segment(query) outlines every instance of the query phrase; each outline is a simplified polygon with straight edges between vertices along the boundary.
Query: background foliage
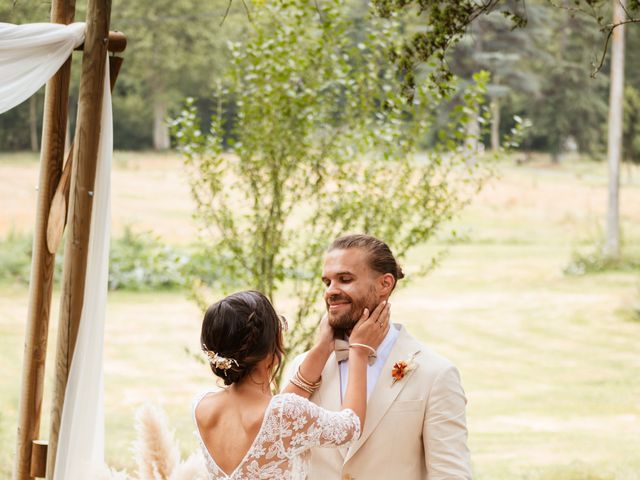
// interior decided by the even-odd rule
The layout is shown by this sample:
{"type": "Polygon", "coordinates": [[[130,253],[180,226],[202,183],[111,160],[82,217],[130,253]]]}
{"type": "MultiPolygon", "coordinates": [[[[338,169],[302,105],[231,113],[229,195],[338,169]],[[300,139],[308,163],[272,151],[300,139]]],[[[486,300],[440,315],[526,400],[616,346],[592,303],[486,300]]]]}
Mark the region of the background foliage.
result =
{"type": "MultiPolygon", "coordinates": [[[[512,31],[514,19],[496,12],[439,32],[446,36],[466,31],[459,43],[445,43],[446,52],[400,70],[404,41],[425,30],[427,9],[418,17],[410,6],[452,4],[451,18],[471,18],[463,2],[389,2],[388,21],[371,20],[366,1],[349,0],[333,14],[334,0],[318,0],[316,12],[291,2],[282,23],[273,2],[248,2],[251,19],[236,0],[222,26],[227,0],[200,5],[189,0],[127,2],[114,0],[113,28],[126,31],[130,42],[114,100],[117,148],[164,148],[169,117],[180,116],[176,132],[192,173],[201,170],[203,183],[193,182],[200,196],[201,243],[191,244],[193,233],[172,232],[162,239],[142,228],[125,228],[112,244],[111,287],[124,290],[110,294],[110,320],[106,353],[107,452],[110,464],[126,466],[132,408],[152,396],[169,406],[186,452],[193,447],[191,418],[184,413],[191,394],[210,382],[209,370],[198,372],[183,346],[198,344],[199,313],[180,290],[190,278],[219,292],[272,279],[276,302],[301,318],[313,318],[320,285],[312,280],[333,227],[369,230],[397,243],[415,281],[398,294],[397,313],[414,333],[459,365],[469,397],[470,440],[478,479],[638,479],[638,318],[638,167],[623,169],[622,214],[631,254],[609,265],[587,245],[575,246],[577,231],[602,212],[606,181],[603,166],[585,160],[602,158],[609,79],[608,64],[591,80],[592,65],[603,52],[599,27],[608,19],[607,1],[588,2],[604,15],[578,15],[545,1],[526,1],[527,25],[512,31]],[[477,134],[491,147],[490,123],[498,139],[528,119],[532,122],[524,153],[498,165],[503,175],[450,227],[465,232],[455,240],[433,237],[434,230],[471,195],[489,172],[468,160],[477,134]],[[251,269],[237,263],[220,238],[227,217],[234,218],[242,254],[256,254],[251,269]],[[422,204],[434,207],[432,217],[409,218],[405,207],[422,187],[422,204]],[[428,268],[444,247],[453,251],[446,264],[429,278],[418,278],[421,266],[428,268]],[[278,205],[276,185],[292,185],[293,195],[278,205]],[[485,85],[490,104],[477,115],[481,99],[476,84],[485,85]],[[529,150],[549,152],[561,165],[550,166],[529,150]],[[255,250],[266,227],[274,227],[265,249],[255,250]],[[296,56],[291,63],[278,61],[278,47],[296,56]],[[420,183],[419,178],[443,179],[449,171],[451,183],[420,183]],[[250,68],[271,76],[268,83],[247,73],[250,68]],[[320,208],[319,217],[302,215],[302,207],[320,208]],[[395,222],[421,226],[415,231],[399,231],[395,222]],[[405,79],[410,75],[420,88],[407,92],[405,79]],[[289,304],[291,297],[309,301],[310,308],[289,304]],[[213,204],[222,217],[220,224],[208,212],[213,204]],[[188,109],[180,114],[185,96],[194,97],[188,109]],[[275,216],[255,216],[279,205],[275,216]],[[414,121],[418,110],[423,109],[425,124],[414,121]],[[442,62],[460,79],[452,83],[442,62]],[[162,366],[148,360],[163,352],[162,366]],[[229,194],[225,209],[214,203],[229,194]],[[302,229],[318,234],[311,238],[299,234],[302,229]],[[313,50],[316,41],[327,48],[313,50]]],[[[19,370],[31,239],[27,234],[6,230],[0,245],[1,309],[0,376],[0,478],[8,478],[14,441],[19,370]]],[[[627,27],[625,154],[629,162],[639,159],[640,28],[627,27]]],[[[40,132],[42,93],[32,101],[0,117],[0,151],[27,149],[40,132]]],[[[153,153],[141,176],[132,161],[130,176],[155,184],[147,191],[130,188],[125,199],[127,207],[148,196],[135,221],[144,222],[160,209],[158,191],[166,196],[163,172],[154,171],[160,161],[171,165],[175,185],[182,185],[182,169],[174,160],[153,153]]],[[[49,3],[33,0],[0,2],[0,21],[47,21],[49,3]]],[[[153,226],[187,224],[188,208],[178,211],[170,207],[153,226]]],[[[2,169],[32,187],[12,166],[0,162],[2,169]]],[[[521,7],[524,2],[491,1],[487,5],[521,7]]]]}
{"type": "MultiPolygon", "coordinates": [[[[492,73],[489,93],[500,118],[498,129],[503,135],[511,129],[514,114],[532,121],[529,139],[522,144],[524,148],[550,152],[558,161],[562,154],[576,150],[601,159],[606,137],[606,107],[608,92],[608,62],[593,80],[590,75],[603,52],[603,26],[609,17],[607,2],[576,2],[580,10],[560,8],[548,0],[530,0],[525,3],[518,1],[479,2],[491,6],[483,11],[465,10],[467,2],[442,2],[450,9],[437,12],[431,8],[441,2],[411,2],[377,1],[378,13],[392,16],[403,25],[402,40],[407,41],[422,34],[426,22],[441,22],[441,38],[435,42],[447,51],[411,49],[424,55],[407,64],[413,79],[438,73],[442,62],[454,75],[470,81],[474,72],[484,69],[492,73]],[[524,17],[527,24],[513,30],[515,14],[524,17]],[[444,40],[457,37],[457,33],[466,32],[460,43],[444,40]],[[464,21],[472,13],[473,22],[468,28],[464,21]],[[430,51],[435,55],[425,62],[421,59],[430,51]],[[420,16],[416,15],[418,3],[423,10],[420,16]],[[586,3],[594,3],[594,8],[587,11],[586,3]],[[509,10],[513,15],[502,15],[501,10],[509,10]]],[[[178,114],[184,97],[191,96],[205,120],[216,110],[218,99],[212,93],[231,60],[226,44],[243,38],[254,28],[252,15],[258,15],[264,2],[248,2],[249,16],[240,1],[231,2],[228,15],[221,26],[228,4],[226,0],[209,1],[206,8],[191,0],[129,2],[113,0],[112,28],[124,31],[129,40],[125,64],[114,95],[116,149],[166,148],[169,118],[178,114]]],[[[36,98],[35,116],[32,120],[28,102],[0,117],[0,151],[30,148],[30,125],[40,135],[42,99],[41,95],[36,98]]],[[[48,5],[36,0],[0,3],[0,20],[10,22],[47,21],[48,5]]],[[[627,29],[627,101],[634,106],[634,92],[640,91],[640,29],[632,24],[627,29]]],[[[637,122],[626,121],[626,159],[638,162],[640,145],[637,122]]],[[[364,0],[346,0],[354,27],[368,21],[369,11],[364,0]]],[[[227,107],[223,112],[226,135],[233,129],[234,110],[227,107]]],[[[398,46],[393,55],[395,69],[398,65],[406,47],[398,46]]],[[[422,146],[429,148],[438,140],[430,136],[422,146]]],[[[77,19],[83,19],[83,4],[79,1],[77,19]]],[[[321,9],[332,1],[317,0],[321,9]]]]}
{"type": "Polygon", "coordinates": [[[474,193],[488,173],[484,164],[476,160],[468,125],[478,119],[486,75],[474,75],[473,83],[445,98],[432,80],[425,79],[410,100],[402,95],[401,84],[386,52],[402,30],[399,22],[368,17],[354,25],[351,8],[340,1],[324,2],[321,7],[305,0],[267,3],[254,15],[254,28],[244,41],[230,44],[232,61],[228,75],[217,90],[218,106],[207,133],[192,99],[175,123],[176,136],[190,172],[192,193],[212,257],[219,258],[223,275],[210,285],[217,295],[241,288],[255,288],[272,297],[286,285],[298,303],[289,344],[298,351],[308,348],[318,317],[322,286],[318,278],[325,249],[331,240],[343,232],[360,231],[380,236],[390,243],[401,260],[411,248],[427,241],[474,193]],[[417,157],[419,143],[435,132],[439,147],[417,157]],[[446,105],[450,114],[443,116],[441,106],[446,105]]]}

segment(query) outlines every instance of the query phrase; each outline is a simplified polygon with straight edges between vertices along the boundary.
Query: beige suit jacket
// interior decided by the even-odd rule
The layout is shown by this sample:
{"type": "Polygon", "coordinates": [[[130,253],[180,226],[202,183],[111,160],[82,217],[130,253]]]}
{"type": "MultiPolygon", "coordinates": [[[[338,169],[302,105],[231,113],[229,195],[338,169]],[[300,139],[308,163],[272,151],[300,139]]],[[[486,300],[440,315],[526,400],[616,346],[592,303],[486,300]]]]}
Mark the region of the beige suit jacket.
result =
{"type": "MultiPolygon", "coordinates": [[[[365,423],[360,438],[349,448],[317,448],[312,450],[309,480],[417,480],[472,479],[468,446],[465,415],[466,400],[457,369],[446,359],[432,351],[408,334],[402,325],[393,325],[401,330],[368,401],[365,423]],[[394,363],[404,360],[408,361],[414,356],[415,369],[394,384],[391,373],[394,363]]],[[[325,409],[337,411],[341,409],[339,366],[332,353],[322,374],[322,385],[310,399],[325,409]]],[[[303,359],[304,354],[297,358],[288,372],[287,379],[291,377],[303,359]]]]}

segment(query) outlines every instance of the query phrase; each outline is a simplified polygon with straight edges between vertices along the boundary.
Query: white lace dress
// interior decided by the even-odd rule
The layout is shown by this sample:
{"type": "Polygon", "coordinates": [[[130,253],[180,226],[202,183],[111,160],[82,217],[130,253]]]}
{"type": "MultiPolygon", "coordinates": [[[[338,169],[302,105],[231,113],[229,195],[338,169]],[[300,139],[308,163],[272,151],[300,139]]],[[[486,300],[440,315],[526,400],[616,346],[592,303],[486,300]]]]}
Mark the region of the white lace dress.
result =
{"type": "MultiPolygon", "coordinates": [[[[285,393],[273,396],[265,412],[262,425],[252,444],[243,459],[234,471],[227,474],[217,465],[204,443],[196,422],[196,434],[206,460],[210,480],[305,480],[308,474],[309,450],[314,447],[323,446],[346,446],[360,437],[360,420],[350,408],[337,412],[325,410],[304,398],[292,393],[285,393]]],[[[193,414],[195,423],[195,408],[200,401],[209,391],[198,397],[194,403],[193,414]]]]}

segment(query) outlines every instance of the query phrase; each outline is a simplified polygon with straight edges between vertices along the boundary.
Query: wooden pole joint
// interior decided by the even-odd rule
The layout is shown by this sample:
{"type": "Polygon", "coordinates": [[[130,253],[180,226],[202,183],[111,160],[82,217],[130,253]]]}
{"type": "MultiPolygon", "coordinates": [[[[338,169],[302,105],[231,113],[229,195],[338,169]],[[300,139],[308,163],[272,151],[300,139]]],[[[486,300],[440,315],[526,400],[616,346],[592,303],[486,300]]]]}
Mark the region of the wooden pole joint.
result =
{"type": "MultiPolygon", "coordinates": [[[[107,51],[114,53],[119,53],[123,52],[126,48],[127,44],[127,38],[125,34],[121,32],[117,31],[110,31],[108,37],[102,40],[107,43],[107,51]]],[[[84,43],[75,49],[76,50],[80,51],[84,50],[84,43]]]]}
{"type": "Polygon", "coordinates": [[[32,449],[30,471],[31,477],[40,478],[44,478],[46,475],[46,470],[48,447],[48,442],[43,440],[34,440],[32,443],[32,449]]]}

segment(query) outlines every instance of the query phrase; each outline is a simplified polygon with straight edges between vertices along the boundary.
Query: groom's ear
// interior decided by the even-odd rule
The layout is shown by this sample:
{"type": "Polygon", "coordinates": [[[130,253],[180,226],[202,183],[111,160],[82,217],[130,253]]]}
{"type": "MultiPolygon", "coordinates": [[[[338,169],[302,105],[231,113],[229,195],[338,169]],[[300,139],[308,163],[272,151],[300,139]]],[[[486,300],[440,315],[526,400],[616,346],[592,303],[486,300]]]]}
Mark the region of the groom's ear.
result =
{"type": "Polygon", "coordinates": [[[390,273],[386,273],[380,276],[379,283],[380,289],[379,293],[383,296],[388,297],[391,293],[395,284],[395,280],[394,276],[390,273]]]}

